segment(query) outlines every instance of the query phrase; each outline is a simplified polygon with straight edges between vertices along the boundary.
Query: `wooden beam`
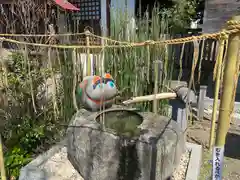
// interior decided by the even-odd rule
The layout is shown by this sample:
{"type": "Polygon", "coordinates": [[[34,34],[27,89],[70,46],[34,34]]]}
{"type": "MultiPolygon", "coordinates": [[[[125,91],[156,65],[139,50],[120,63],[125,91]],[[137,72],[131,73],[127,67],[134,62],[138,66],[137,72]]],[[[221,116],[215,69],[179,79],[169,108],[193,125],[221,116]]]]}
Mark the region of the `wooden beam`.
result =
{"type": "Polygon", "coordinates": [[[1,0],[0,3],[1,4],[10,4],[14,1],[12,0],[1,0]]]}
{"type": "Polygon", "coordinates": [[[110,36],[110,17],[111,19],[110,15],[111,17],[110,13],[111,15],[110,10],[111,0],[106,0],[106,14],[107,28],[106,27],[107,30],[106,35],[109,36],[110,36]]]}

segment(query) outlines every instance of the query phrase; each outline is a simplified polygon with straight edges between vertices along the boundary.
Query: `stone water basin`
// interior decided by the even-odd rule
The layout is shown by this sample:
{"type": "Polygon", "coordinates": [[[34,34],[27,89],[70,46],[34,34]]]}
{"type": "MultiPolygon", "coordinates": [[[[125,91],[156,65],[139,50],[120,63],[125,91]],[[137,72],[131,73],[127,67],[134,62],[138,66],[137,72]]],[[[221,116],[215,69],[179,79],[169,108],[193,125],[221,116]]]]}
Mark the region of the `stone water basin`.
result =
{"type": "Polygon", "coordinates": [[[77,171],[84,179],[93,180],[109,180],[134,179],[142,180],[154,178],[158,180],[164,180],[172,176],[173,171],[179,164],[181,155],[185,152],[185,140],[184,135],[177,123],[167,117],[157,115],[149,112],[139,113],[120,107],[117,108],[113,107],[101,113],[94,113],[82,109],[77,112],[73,118],[68,129],[67,136],[67,149],[68,159],[77,171]]]}

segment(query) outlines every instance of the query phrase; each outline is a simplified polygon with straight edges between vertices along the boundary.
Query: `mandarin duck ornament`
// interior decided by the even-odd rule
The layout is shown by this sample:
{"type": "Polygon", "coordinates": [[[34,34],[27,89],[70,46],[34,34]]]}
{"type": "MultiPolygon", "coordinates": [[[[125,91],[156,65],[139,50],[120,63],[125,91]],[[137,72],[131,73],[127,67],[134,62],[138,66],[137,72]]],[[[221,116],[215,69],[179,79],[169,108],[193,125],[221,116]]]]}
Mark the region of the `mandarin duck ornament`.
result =
{"type": "Polygon", "coordinates": [[[78,100],[84,108],[89,110],[92,111],[97,111],[101,109],[103,107],[107,108],[111,107],[114,101],[114,99],[117,94],[117,89],[114,81],[112,77],[109,73],[108,73],[103,76],[104,77],[98,76],[88,76],[84,77],[82,82],[78,85],[76,92],[76,96],[78,100]]]}

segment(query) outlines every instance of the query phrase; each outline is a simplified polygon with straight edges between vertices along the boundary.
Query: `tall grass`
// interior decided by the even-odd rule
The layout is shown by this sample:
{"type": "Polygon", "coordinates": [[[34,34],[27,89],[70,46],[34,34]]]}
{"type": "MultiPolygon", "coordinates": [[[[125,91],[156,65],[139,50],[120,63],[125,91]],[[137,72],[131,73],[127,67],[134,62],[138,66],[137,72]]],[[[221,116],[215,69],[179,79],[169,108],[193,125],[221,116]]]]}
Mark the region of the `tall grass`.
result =
{"type": "MultiPolygon", "coordinates": [[[[12,106],[9,105],[6,111],[10,114],[7,119],[11,127],[11,122],[16,120],[22,122],[18,119],[23,119],[22,115],[27,116],[27,119],[33,119],[37,122],[46,124],[48,128],[47,121],[55,125],[61,123],[62,120],[66,125],[75,112],[74,101],[74,91],[78,82],[82,80],[82,74],[81,65],[77,64],[74,59],[74,54],[77,50],[73,49],[59,50],[55,49],[41,50],[41,57],[29,56],[24,56],[26,53],[23,47],[23,52],[17,58],[14,56],[13,60],[16,64],[11,68],[18,71],[9,72],[7,79],[13,87],[6,87],[8,97],[18,101],[17,119],[12,110],[12,106]],[[56,102],[51,101],[42,108],[38,101],[37,95],[39,91],[38,89],[40,85],[45,83],[47,79],[52,79],[52,86],[55,86],[53,82],[56,74],[61,74],[60,83],[56,83],[56,89],[52,91],[53,93],[52,97],[56,102]],[[28,83],[34,82],[32,88],[28,83]],[[51,53],[56,54],[50,57],[51,53]],[[36,107],[29,107],[34,104],[36,107]],[[13,78],[10,74],[14,74],[13,78]],[[18,95],[20,92],[21,96],[18,95]],[[31,68],[29,68],[31,63],[31,68]]],[[[171,79],[173,61],[171,57],[171,48],[168,46],[152,45],[150,44],[145,46],[137,47],[107,48],[108,42],[104,41],[106,48],[103,49],[104,59],[104,71],[112,74],[120,91],[120,102],[134,96],[146,95],[154,93],[154,61],[158,60],[162,60],[163,64],[163,74],[159,80],[158,92],[167,91],[166,87],[171,79]]],[[[142,17],[136,20],[136,29],[130,27],[130,18],[126,11],[124,12],[112,8],[111,31],[110,38],[121,41],[140,42],[150,40],[162,40],[168,37],[168,19],[163,15],[157,5],[153,10],[151,16],[147,13],[142,17]]],[[[142,110],[152,110],[152,103],[142,103],[136,105],[142,110]]],[[[159,101],[159,112],[164,113],[164,108],[167,102],[165,101],[159,101]]],[[[8,133],[7,126],[4,126],[7,131],[3,131],[8,133]]],[[[28,50],[31,48],[26,46],[28,50]]]]}
{"type": "MultiPolygon", "coordinates": [[[[154,62],[160,59],[163,63],[163,74],[158,86],[159,92],[166,91],[166,87],[171,76],[172,59],[168,55],[170,52],[170,47],[159,45],[145,45],[147,46],[135,47],[126,47],[115,49],[110,49],[106,48],[104,51],[105,71],[111,72],[116,81],[121,94],[122,99],[126,99],[134,96],[138,96],[150,94],[153,94],[154,84],[154,62]]],[[[131,25],[132,17],[130,17],[126,11],[111,8],[111,31],[110,37],[115,40],[133,42],[140,42],[150,40],[163,40],[168,38],[168,19],[163,16],[157,5],[152,11],[151,18],[147,11],[144,16],[134,20],[137,28],[131,28],[135,25],[131,25]]],[[[143,110],[152,110],[152,103],[143,103],[138,106],[143,110]]],[[[163,111],[166,101],[161,101],[160,103],[159,110],[163,113],[163,111]]]]}

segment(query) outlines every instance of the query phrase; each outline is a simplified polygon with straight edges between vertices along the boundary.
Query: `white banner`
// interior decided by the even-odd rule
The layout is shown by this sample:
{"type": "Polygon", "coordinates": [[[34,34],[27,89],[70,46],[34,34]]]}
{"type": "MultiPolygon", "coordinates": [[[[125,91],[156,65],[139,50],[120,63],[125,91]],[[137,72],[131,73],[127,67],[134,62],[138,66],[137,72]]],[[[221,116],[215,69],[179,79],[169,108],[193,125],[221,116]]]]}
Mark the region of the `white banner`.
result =
{"type": "Polygon", "coordinates": [[[222,180],[223,161],[224,157],[224,147],[214,147],[213,152],[213,163],[212,161],[213,165],[212,176],[212,180],[222,180]]]}

